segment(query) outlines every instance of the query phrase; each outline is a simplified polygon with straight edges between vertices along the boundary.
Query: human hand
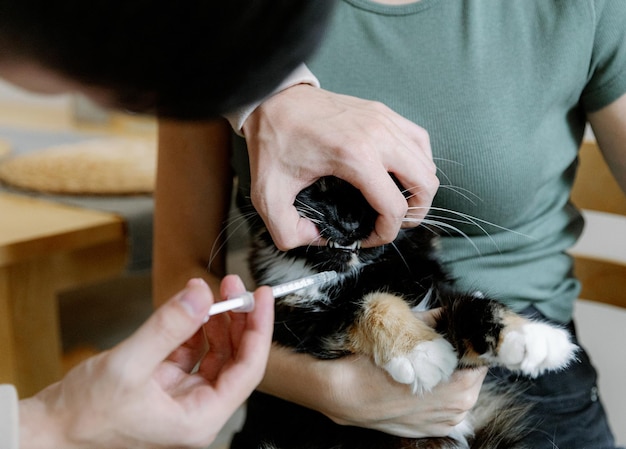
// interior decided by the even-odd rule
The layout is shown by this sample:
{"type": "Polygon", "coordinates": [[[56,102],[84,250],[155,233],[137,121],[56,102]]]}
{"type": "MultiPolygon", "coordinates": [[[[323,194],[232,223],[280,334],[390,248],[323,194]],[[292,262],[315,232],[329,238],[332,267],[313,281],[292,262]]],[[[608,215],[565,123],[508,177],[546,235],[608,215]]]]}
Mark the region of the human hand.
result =
{"type": "MultiPolygon", "coordinates": [[[[263,391],[322,413],[338,424],[369,428],[400,436],[414,438],[447,436],[466,418],[467,414],[476,403],[482,384],[487,372],[487,368],[460,370],[455,371],[448,381],[438,384],[432,391],[417,395],[412,392],[411,386],[396,382],[369,358],[361,355],[354,355],[332,360],[320,360],[305,354],[296,354],[282,347],[274,346],[271,351],[267,373],[259,389],[263,391]]],[[[414,314],[430,326],[435,327],[441,308],[414,314]]]]}
{"type": "Polygon", "coordinates": [[[328,372],[323,374],[327,380],[326,389],[317,405],[317,409],[338,424],[351,425],[373,429],[398,436],[414,438],[449,436],[456,426],[462,422],[476,402],[484,379],[487,372],[486,368],[455,371],[449,380],[436,386],[432,391],[418,395],[412,394],[410,386],[395,382],[367,357],[351,356],[326,363],[328,372]]]}
{"type": "MultiPolygon", "coordinates": [[[[48,387],[33,397],[20,401],[20,425],[21,449],[74,448],[201,448],[210,444],[231,414],[240,406],[262,378],[271,341],[273,322],[273,303],[271,290],[264,286],[255,293],[256,304],[253,313],[237,315],[222,333],[229,336],[227,357],[217,356],[211,349],[206,356],[201,326],[214,299],[205,281],[194,279],[189,282],[186,288],[162,306],[130,337],[114,348],[89,359],[75,368],[61,381],[48,387]],[[200,370],[192,375],[191,370],[199,362],[200,370]]],[[[243,287],[236,277],[227,277],[222,283],[222,292],[239,292],[243,287]]],[[[218,320],[225,324],[229,320],[218,320]]]]}
{"type": "Polygon", "coordinates": [[[424,217],[439,186],[427,131],[379,103],[337,94],[306,85],[296,85],[273,96],[260,105],[245,122],[243,129],[246,137],[250,159],[253,204],[268,228],[277,247],[284,250],[309,244],[319,238],[318,231],[312,222],[299,216],[293,204],[297,193],[323,176],[333,175],[347,181],[359,189],[373,208],[379,213],[374,232],[362,245],[376,246],[393,241],[401,226],[415,226],[424,217]],[[393,173],[410,195],[407,200],[388,173],[393,173]],[[411,220],[402,221],[411,207],[411,220]]]}

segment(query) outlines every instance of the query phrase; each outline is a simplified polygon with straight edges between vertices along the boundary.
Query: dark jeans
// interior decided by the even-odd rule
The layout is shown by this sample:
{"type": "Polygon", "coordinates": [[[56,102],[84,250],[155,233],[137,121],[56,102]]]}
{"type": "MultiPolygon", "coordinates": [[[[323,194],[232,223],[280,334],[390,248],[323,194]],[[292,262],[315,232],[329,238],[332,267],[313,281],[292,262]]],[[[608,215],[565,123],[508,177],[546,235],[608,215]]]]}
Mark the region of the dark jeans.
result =
{"type": "MultiPolygon", "coordinates": [[[[546,374],[534,379],[518,376],[505,369],[492,369],[488,376],[513,383],[522,388],[523,395],[534,405],[530,413],[534,429],[525,441],[528,447],[534,449],[615,449],[615,444],[600,397],[597,385],[597,374],[587,353],[582,348],[577,354],[577,359],[566,370],[546,374]]],[[[526,316],[537,316],[535,309],[530,308],[521,313],[526,316]]],[[[576,341],[574,323],[567,326],[576,341]]]]}

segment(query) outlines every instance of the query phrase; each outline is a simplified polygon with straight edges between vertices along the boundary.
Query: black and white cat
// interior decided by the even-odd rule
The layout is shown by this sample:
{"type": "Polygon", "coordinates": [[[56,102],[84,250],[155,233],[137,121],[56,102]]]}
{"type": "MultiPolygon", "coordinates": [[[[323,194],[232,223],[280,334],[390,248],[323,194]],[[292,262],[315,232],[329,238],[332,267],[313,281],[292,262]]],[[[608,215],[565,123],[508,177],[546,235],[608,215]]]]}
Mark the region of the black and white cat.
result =
{"type": "MultiPolygon", "coordinates": [[[[377,215],[355,188],[336,178],[326,176],[305,190],[295,200],[300,214],[315,222],[327,245],[302,247],[283,252],[276,249],[267,230],[261,230],[255,237],[250,259],[251,272],[258,283],[272,285],[328,270],[339,272],[338,279],[329,284],[299,292],[277,300],[274,339],[278,344],[324,359],[331,359],[354,353],[368,355],[397,382],[410,385],[415,395],[428,391],[449,377],[454,369],[484,366],[502,366],[529,376],[537,376],[548,370],[557,370],[567,366],[577,350],[566,331],[548,324],[523,318],[496,301],[476,292],[462,292],[454,290],[454,284],[437,260],[436,235],[425,226],[402,230],[393,244],[372,248],[361,248],[360,242],[372,232],[377,215]],[[417,318],[413,312],[442,307],[434,330],[417,318]]],[[[311,411],[279,401],[269,413],[283,425],[263,426],[258,435],[246,436],[248,442],[258,437],[258,447],[329,449],[350,448],[392,449],[397,448],[522,448],[520,441],[525,431],[523,417],[527,409],[513,393],[486,383],[470,416],[447,438],[406,439],[370,430],[338,425],[321,417],[311,418],[311,411]]]]}

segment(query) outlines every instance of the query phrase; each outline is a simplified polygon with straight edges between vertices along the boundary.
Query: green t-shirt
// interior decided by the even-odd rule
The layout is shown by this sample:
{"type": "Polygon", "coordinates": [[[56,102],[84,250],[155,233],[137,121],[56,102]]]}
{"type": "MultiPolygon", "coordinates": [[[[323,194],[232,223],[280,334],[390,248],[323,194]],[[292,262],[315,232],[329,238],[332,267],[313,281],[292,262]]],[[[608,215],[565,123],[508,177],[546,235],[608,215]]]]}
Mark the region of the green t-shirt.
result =
{"type": "MultiPolygon", "coordinates": [[[[584,221],[568,200],[577,164],[577,152],[584,132],[585,114],[609,104],[626,92],[626,0],[425,0],[402,6],[381,5],[367,0],[340,0],[319,53],[306,63],[327,90],[386,103],[390,108],[428,130],[441,184],[430,215],[449,217],[445,220],[472,239],[444,231],[441,254],[447,266],[463,288],[482,290],[518,310],[533,304],[547,317],[565,322],[571,318],[573,303],[579,292],[579,284],[572,276],[572,260],[565,252],[579,237],[584,221]],[[452,210],[460,214],[446,213],[442,209],[452,210]]],[[[241,153],[235,158],[244,187],[249,177],[241,153]]]]}

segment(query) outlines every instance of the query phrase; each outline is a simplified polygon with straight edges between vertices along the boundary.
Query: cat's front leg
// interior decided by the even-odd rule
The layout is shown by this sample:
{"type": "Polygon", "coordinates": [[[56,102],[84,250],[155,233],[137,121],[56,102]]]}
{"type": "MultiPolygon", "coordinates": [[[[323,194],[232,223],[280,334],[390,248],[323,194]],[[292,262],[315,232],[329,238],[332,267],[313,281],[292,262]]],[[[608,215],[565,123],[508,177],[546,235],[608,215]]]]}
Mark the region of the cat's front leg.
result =
{"type": "Polygon", "coordinates": [[[507,310],[502,319],[504,324],[496,359],[499,363],[512,370],[521,372],[531,377],[536,377],[544,372],[558,370],[566,367],[573,360],[578,349],[576,345],[572,343],[568,332],[564,329],[542,322],[529,320],[507,310]]]}
{"type": "Polygon", "coordinates": [[[414,392],[428,391],[451,375],[457,365],[457,356],[451,344],[435,331],[415,316],[408,305],[402,298],[388,293],[377,292],[365,295],[358,317],[350,330],[348,338],[351,352],[370,355],[377,365],[383,368],[398,382],[411,385],[414,392]]]}
{"type": "Polygon", "coordinates": [[[562,328],[548,323],[530,320],[517,314],[499,302],[476,295],[459,295],[446,300],[447,306],[443,308],[436,328],[453,342],[459,354],[460,366],[503,366],[514,371],[520,372],[528,376],[535,377],[547,371],[552,371],[564,368],[572,361],[578,348],[572,343],[568,332],[562,328]]]}

